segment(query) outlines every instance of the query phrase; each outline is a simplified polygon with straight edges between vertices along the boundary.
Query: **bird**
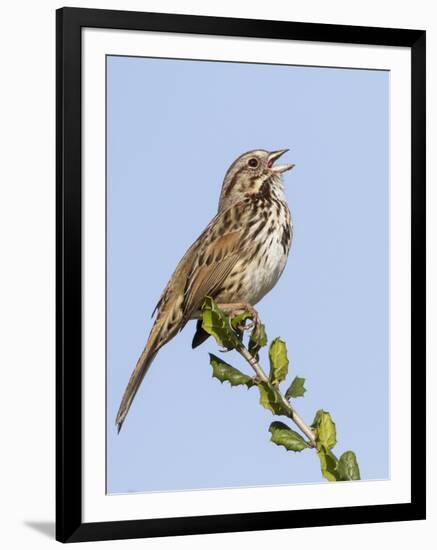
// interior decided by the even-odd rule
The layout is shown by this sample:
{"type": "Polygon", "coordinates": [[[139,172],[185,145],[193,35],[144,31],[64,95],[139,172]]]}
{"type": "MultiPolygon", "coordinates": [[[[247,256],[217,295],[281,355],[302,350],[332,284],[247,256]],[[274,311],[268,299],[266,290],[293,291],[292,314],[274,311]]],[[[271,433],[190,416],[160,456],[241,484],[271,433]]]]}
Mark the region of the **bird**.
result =
{"type": "Polygon", "coordinates": [[[119,433],[135,396],[145,375],[160,349],[182,330],[189,320],[197,320],[197,327],[192,344],[193,348],[201,344],[209,335],[202,329],[201,306],[206,296],[213,298],[221,310],[228,314],[247,311],[257,314],[253,307],[275,286],[286,266],[293,235],[293,226],[283,187],[282,174],[293,168],[294,164],[274,164],[288,149],[269,151],[257,148],[240,155],[229,167],[224,178],[219,199],[218,212],[181,259],[166,286],[152,314],[155,319],[145,346],[130,377],[120,403],[115,422],[119,433]]]}

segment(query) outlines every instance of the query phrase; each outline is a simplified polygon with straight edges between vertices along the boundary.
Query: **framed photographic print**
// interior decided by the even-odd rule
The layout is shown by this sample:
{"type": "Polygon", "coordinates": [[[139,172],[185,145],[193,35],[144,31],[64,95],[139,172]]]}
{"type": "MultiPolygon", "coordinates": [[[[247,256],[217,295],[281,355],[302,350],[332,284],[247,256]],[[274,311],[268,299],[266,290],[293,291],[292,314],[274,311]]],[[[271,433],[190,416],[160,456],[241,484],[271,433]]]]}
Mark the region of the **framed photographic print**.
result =
{"type": "Polygon", "coordinates": [[[425,31],[148,13],[64,8],[57,11],[57,540],[67,542],[419,519],[425,518],[425,31]]]}

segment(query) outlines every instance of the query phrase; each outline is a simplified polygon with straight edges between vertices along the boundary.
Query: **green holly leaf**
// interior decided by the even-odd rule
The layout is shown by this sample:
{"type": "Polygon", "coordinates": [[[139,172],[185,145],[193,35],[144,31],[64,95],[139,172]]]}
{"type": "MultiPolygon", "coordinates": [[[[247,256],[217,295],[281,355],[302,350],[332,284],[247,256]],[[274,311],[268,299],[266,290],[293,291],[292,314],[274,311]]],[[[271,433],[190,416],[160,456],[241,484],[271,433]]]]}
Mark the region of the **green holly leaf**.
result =
{"type": "Polygon", "coordinates": [[[202,327],[208,334],[212,335],[220,346],[228,349],[232,349],[239,345],[238,339],[231,327],[228,317],[221,311],[210,297],[206,297],[202,306],[202,327]]]}
{"type": "Polygon", "coordinates": [[[210,363],[212,367],[213,371],[213,376],[223,383],[223,382],[228,381],[231,386],[245,385],[249,388],[253,386],[254,382],[252,378],[233,367],[218,357],[210,353],[210,363]]]}
{"type": "Polygon", "coordinates": [[[337,469],[339,475],[340,481],[360,480],[360,473],[358,464],[357,459],[355,453],[351,451],[347,451],[342,454],[338,462],[337,469]]]}
{"type": "Polygon", "coordinates": [[[301,397],[305,395],[303,394],[307,391],[305,387],[304,388],[305,378],[301,378],[296,376],[287,390],[285,394],[286,399],[301,397]]]}
{"type": "Polygon", "coordinates": [[[277,389],[271,384],[267,382],[260,382],[258,386],[260,393],[260,404],[264,407],[269,410],[275,415],[279,415],[290,416],[290,408],[283,402],[277,389]]]}
{"type": "Polygon", "coordinates": [[[262,347],[266,346],[267,342],[267,336],[264,325],[260,323],[256,326],[252,332],[249,340],[248,349],[252,355],[256,356],[261,348],[262,347]]]}
{"type": "Polygon", "coordinates": [[[318,455],[320,462],[322,475],[329,481],[340,481],[340,476],[337,470],[338,462],[337,458],[331,450],[327,449],[323,444],[317,443],[316,446],[318,455]]]}
{"type": "Polygon", "coordinates": [[[326,449],[330,450],[335,446],[336,442],[336,427],[329,413],[323,410],[318,410],[311,427],[314,428],[316,436],[316,443],[323,445],[326,449]]]}
{"type": "Polygon", "coordinates": [[[278,421],[276,421],[271,423],[269,430],[271,433],[271,441],[278,445],[284,446],[287,450],[297,452],[309,447],[309,446],[302,436],[296,432],[292,430],[285,424],[278,421]]]}
{"type": "Polygon", "coordinates": [[[288,371],[288,367],[289,363],[287,355],[287,350],[285,342],[279,338],[275,338],[272,342],[270,346],[269,352],[270,366],[270,372],[269,379],[273,384],[277,385],[286,378],[288,371]]]}
{"type": "Polygon", "coordinates": [[[313,423],[311,427],[314,429],[316,438],[316,448],[320,463],[323,476],[329,481],[340,481],[340,475],[337,469],[338,465],[338,459],[331,450],[336,445],[336,428],[330,414],[323,410],[319,410],[316,414],[313,423]]]}

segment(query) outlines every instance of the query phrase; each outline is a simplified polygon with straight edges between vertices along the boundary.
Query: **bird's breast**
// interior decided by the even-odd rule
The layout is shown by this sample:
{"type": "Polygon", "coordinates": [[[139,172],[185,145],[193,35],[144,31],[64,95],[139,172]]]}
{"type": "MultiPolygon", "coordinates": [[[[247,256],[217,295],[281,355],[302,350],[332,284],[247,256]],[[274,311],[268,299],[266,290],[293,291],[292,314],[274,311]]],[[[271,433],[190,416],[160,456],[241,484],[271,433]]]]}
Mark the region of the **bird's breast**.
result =
{"type": "Polygon", "coordinates": [[[285,268],[292,239],[292,223],[289,211],[285,204],[281,203],[279,205],[273,204],[260,229],[249,242],[236,265],[230,275],[230,281],[239,281],[238,288],[229,287],[230,292],[228,296],[221,297],[222,303],[233,302],[246,302],[255,306],[276,284],[285,268]]]}
{"type": "MultiPolygon", "coordinates": [[[[245,301],[253,305],[257,303],[275,286],[283,272],[288,258],[289,244],[285,244],[284,238],[282,234],[283,230],[283,225],[278,230],[271,235],[267,235],[263,245],[260,250],[260,255],[258,259],[253,261],[253,266],[248,270],[247,274],[248,284],[247,283],[248,295],[245,301]]],[[[291,240],[291,225],[289,228],[291,240]]]]}

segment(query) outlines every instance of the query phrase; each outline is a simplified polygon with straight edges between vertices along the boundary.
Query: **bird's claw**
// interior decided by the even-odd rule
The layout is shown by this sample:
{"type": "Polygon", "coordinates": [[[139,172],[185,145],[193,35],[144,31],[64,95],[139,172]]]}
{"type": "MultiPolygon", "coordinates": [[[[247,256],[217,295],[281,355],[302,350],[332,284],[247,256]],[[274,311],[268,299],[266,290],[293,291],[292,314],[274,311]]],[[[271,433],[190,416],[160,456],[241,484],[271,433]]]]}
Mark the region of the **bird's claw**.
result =
{"type": "Polygon", "coordinates": [[[252,306],[248,305],[247,308],[248,313],[250,313],[252,317],[252,322],[245,326],[244,330],[255,330],[259,327],[260,323],[260,319],[259,318],[258,313],[252,306]]]}
{"type": "Polygon", "coordinates": [[[248,324],[241,324],[237,327],[239,331],[248,331],[252,330],[255,326],[255,324],[256,323],[252,322],[248,324]]]}

